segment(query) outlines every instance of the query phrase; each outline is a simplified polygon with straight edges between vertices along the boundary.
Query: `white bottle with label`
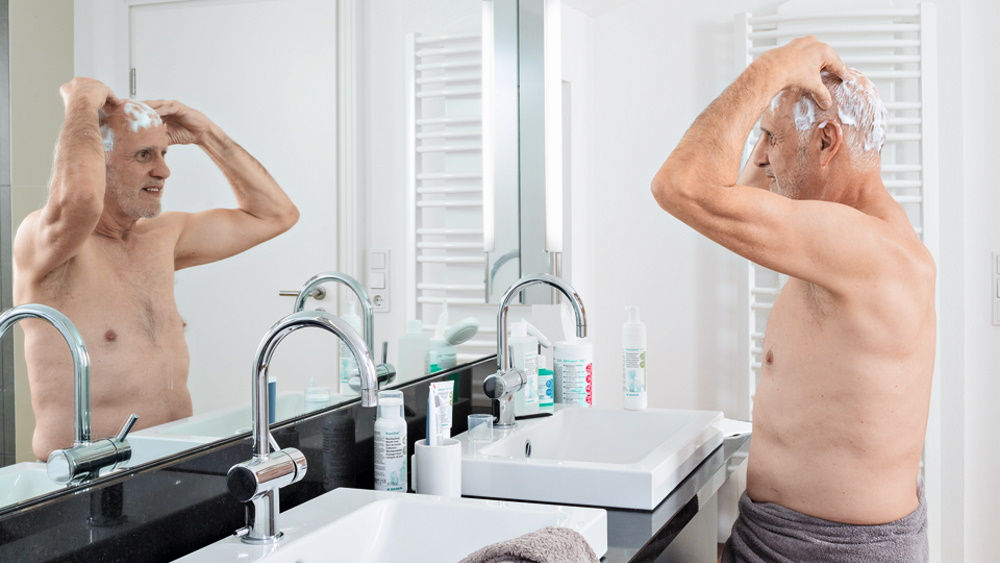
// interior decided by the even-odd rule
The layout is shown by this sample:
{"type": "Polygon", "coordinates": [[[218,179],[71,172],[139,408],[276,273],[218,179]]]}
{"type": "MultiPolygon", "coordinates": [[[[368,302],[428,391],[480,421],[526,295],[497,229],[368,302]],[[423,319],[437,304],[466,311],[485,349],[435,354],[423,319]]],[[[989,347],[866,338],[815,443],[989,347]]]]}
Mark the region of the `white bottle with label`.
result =
{"type": "Polygon", "coordinates": [[[623,327],[622,340],[622,356],[624,408],[628,410],[644,410],[647,406],[646,371],[646,359],[647,345],[646,328],[640,319],[638,307],[631,306],[626,308],[627,319],[623,327]]]}
{"type": "Polygon", "coordinates": [[[407,461],[408,456],[407,427],[404,414],[403,392],[392,390],[378,392],[378,414],[374,426],[374,469],[376,490],[406,492],[408,488],[407,461]]]}
{"type": "MultiPolygon", "coordinates": [[[[340,353],[339,394],[348,395],[355,393],[349,385],[349,381],[353,373],[359,369],[356,361],[352,352],[342,340],[340,343],[340,353]]],[[[341,319],[347,322],[363,339],[361,318],[356,311],[356,304],[353,300],[347,302],[346,309],[346,314],[342,315],[341,319]]]]}
{"type": "Polygon", "coordinates": [[[553,350],[553,367],[555,383],[555,402],[564,404],[588,407],[593,406],[593,368],[592,364],[593,350],[590,342],[579,340],[573,341],[564,341],[556,343],[553,350]]]}
{"type": "Polygon", "coordinates": [[[515,416],[536,415],[539,411],[537,360],[538,339],[528,334],[527,322],[522,320],[512,324],[508,344],[512,367],[519,370],[524,374],[525,382],[521,389],[515,393],[515,416]]]}
{"type": "Polygon", "coordinates": [[[399,339],[397,370],[397,380],[403,382],[424,376],[429,373],[428,354],[430,346],[430,338],[422,329],[422,320],[408,320],[406,332],[399,339]]]}

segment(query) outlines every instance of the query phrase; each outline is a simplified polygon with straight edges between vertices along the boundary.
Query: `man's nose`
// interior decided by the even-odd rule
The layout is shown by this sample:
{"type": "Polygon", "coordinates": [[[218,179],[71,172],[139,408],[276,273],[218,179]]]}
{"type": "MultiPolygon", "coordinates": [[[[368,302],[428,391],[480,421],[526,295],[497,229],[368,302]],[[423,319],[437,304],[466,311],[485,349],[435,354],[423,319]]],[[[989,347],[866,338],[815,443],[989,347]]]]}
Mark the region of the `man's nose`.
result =
{"type": "Polygon", "coordinates": [[[157,165],[150,171],[150,175],[157,178],[165,180],[170,174],[169,168],[166,164],[165,160],[161,158],[157,163],[157,165]]]}
{"type": "Polygon", "coordinates": [[[753,163],[759,167],[764,167],[770,165],[768,156],[767,151],[763,145],[763,143],[759,143],[755,148],[754,152],[751,156],[753,163]]]}

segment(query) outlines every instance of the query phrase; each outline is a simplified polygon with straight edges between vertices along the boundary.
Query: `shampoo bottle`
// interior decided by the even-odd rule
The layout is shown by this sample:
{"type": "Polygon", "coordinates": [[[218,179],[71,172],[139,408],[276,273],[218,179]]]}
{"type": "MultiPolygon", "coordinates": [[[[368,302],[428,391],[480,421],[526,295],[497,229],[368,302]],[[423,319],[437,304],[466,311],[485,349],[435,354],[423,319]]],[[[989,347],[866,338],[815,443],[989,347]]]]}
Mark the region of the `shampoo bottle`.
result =
{"type": "Polygon", "coordinates": [[[521,389],[515,393],[515,416],[522,416],[536,414],[539,408],[537,358],[538,340],[528,334],[527,322],[522,320],[514,323],[511,328],[508,344],[512,367],[519,370],[524,374],[525,382],[521,389]]]}
{"type": "Polygon", "coordinates": [[[403,392],[394,390],[378,392],[378,412],[374,427],[374,466],[376,490],[407,492],[407,459],[407,427],[404,415],[403,392]]]}
{"type": "Polygon", "coordinates": [[[647,348],[646,327],[640,320],[638,307],[631,306],[626,308],[627,319],[623,327],[622,340],[622,356],[624,408],[628,410],[641,410],[647,408],[646,371],[646,354],[647,348]]]}
{"type": "Polygon", "coordinates": [[[400,337],[397,367],[398,381],[407,381],[424,376],[429,372],[428,355],[430,343],[430,337],[423,332],[421,320],[409,320],[407,324],[406,332],[400,337]]]}
{"type": "MultiPolygon", "coordinates": [[[[340,363],[339,386],[339,394],[348,395],[354,393],[349,384],[349,381],[353,373],[359,369],[352,352],[343,342],[340,342],[340,363]]],[[[346,313],[340,317],[360,334],[362,322],[356,311],[356,305],[354,301],[348,301],[346,308],[346,313]]]]}

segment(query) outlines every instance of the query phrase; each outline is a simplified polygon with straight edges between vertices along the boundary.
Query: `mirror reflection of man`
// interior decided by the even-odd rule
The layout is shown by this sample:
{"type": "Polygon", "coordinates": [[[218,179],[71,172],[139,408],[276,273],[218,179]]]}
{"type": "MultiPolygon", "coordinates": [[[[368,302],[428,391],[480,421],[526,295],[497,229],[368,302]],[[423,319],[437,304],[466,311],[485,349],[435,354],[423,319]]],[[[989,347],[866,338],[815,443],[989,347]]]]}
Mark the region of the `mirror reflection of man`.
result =
{"type": "MultiPolygon", "coordinates": [[[[298,210],[261,164],[204,115],[176,101],[151,101],[147,104],[117,98],[104,83],[79,76],[60,88],[66,115],[56,147],[48,200],[44,207],[31,213],[20,225],[14,241],[14,304],[34,302],[50,305],[65,313],[81,332],[91,356],[91,423],[93,436],[112,436],[130,411],[141,415],[137,429],[192,415],[192,404],[187,385],[189,355],[174,295],[174,271],[231,257],[290,229],[298,220],[298,210]],[[161,199],[170,171],[164,159],[169,145],[192,144],[200,146],[227,178],[238,203],[238,209],[214,209],[195,213],[161,212],[161,199]]],[[[73,371],[70,357],[57,332],[39,321],[23,322],[29,383],[36,422],[32,443],[34,454],[43,461],[52,450],[73,445],[73,371]]]]}
{"type": "Polygon", "coordinates": [[[803,37],[761,55],[696,120],[654,178],[651,190],[662,208],[712,240],[759,264],[790,276],[770,312],[764,339],[761,373],[753,404],[753,430],[748,463],[747,489],[739,503],[739,515],[722,556],[722,562],[797,561],[927,561],[927,506],[917,477],[927,422],[935,351],[935,263],[901,207],[888,192],[880,176],[880,149],[884,141],[886,110],[870,80],[846,66],[828,45],[803,37]],[[744,141],[759,116],[762,136],[740,178],[737,169],[744,141]]]}

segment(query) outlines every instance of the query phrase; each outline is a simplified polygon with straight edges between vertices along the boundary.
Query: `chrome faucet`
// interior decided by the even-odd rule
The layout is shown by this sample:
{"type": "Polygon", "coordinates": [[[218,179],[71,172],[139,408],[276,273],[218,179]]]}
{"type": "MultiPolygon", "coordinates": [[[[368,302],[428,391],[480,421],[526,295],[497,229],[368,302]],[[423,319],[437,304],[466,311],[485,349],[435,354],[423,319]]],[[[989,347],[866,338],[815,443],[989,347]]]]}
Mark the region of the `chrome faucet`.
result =
{"type": "MultiPolygon", "coordinates": [[[[363,314],[363,324],[362,328],[366,345],[370,351],[374,351],[374,320],[372,303],[366,291],[356,279],[346,274],[331,271],[317,274],[308,280],[298,294],[292,312],[298,312],[303,310],[307,299],[322,284],[331,281],[340,282],[347,286],[357,297],[361,305],[363,314]]],[[[383,346],[381,363],[376,364],[376,374],[380,387],[390,383],[395,379],[396,371],[394,367],[387,362],[387,347],[383,346]]],[[[355,387],[353,380],[350,384],[355,387]]]]}
{"type": "Polygon", "coordinates": [[[67,317],[54,308],[39,304],[24,304],[5,311],[0,317],[0,338],[18,321],[28,318],[44,320],[57,329],[69,347],[74,367],[75,414],[74,419],[74,444],[72,448],[55,450],[47,456],[47,471],[50,478],[59,483],[77,483],[98,476],[100,470],[107,467],[112,468],[131,459],[131,447],[125,439],[139,417],[134,413],[129,416],[123,427],[115,437],[91,441],[89,380],[90,376],[90,358],[82,337],[77,329],[67,317]]]}
{"type": "Polygon", "coordinates": [[[269,431],[268,412],[267,374],[273,353],[280,342],[293,331],[307,327],[316,327],[330,331],[343,340],[358,361],[361,383],[361,405],[367,407],[375,406],[377,402],[377,381],[369,350],[361,336],[345,321],[328,313],[317,311],[304,311],[290,314],[273,325],[266,334],[257,349],[252,371],[252,443],[254,454],[251,460],[232,466],[227,475],[227,487],[231,494],[241,502],[253,502],[252,522],[238,532],[244,542],[254,544],[270,544],[278,541],[281,535],[276,522],[279,510],[278,489],[302,480],[308,468],[305,456],[296,448],[280,449],[269,431]]]}
{"type": "Polygon", "coordinates": [[[507,345],[507,314],[511,301],[527,287],[537,284],[548,284],[563,293],[573,308],[576,318],[576,333],[578,337],[586,337],[587,333],[586,313],[581,299],[574,288],[557,277],[547,274],[536,274],[523,277],[506,290],[500,301],[497,319],[497,336],[498,340],[497,361],[498,371],[484,380],[483,386],[486,396],[499,402],[499,416],[495,427],[503,429],[513,428],[515,424],[515,413],[513,403],[514,394],[526,384],[526,377],[520,370],[511,368],[507,345]]]}

